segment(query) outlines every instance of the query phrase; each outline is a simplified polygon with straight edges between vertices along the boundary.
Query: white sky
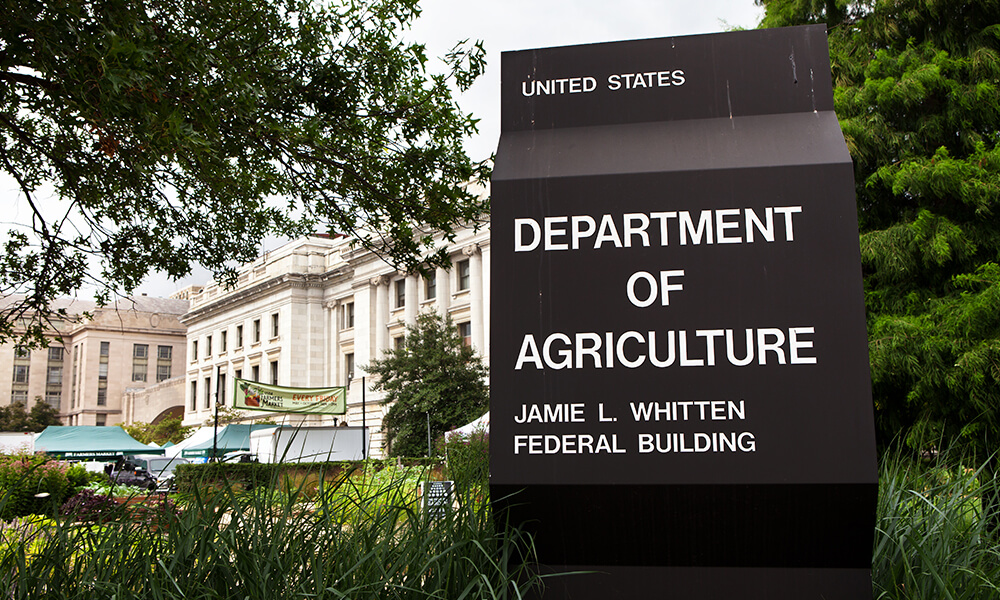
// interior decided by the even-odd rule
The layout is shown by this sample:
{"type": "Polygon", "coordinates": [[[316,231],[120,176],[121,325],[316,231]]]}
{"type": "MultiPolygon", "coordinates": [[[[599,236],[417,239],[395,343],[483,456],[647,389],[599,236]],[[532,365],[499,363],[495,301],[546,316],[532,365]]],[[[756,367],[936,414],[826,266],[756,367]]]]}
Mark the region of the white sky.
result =
{"type": "Polygon", "coordinates": [[[666,37],[719,32],[736,27],[755,28],[764,11],[751,0],[516,0],[485,1],[478,0],[421,0],[422,14],[413,28],[412,39],[427,44],[428,56],[443,56],[459,39],[482,40],[487,53],[487,71],[459,101],[461,107],[481,119],[479,135],[466,144],[472,159],[485,158],[495,151],[499,136],[499,80],[500,52],[506,51],[635,39],[666,37]]]}
{"type": "MultiPolygon", "coordinates": [[[[441,57],[457,42],[464,39],[482,40],[487,52],[487,67],[484,74],[469,91],[458,99],[461,108],[480,119],[480,134],[466,143],[472,159],[482,159],[494,152],[499,138],[499,71],[501,51],[623,40],[675,36],[719,32],[733,27],[754,28],[764,12],[750,0],[511,0],[487,1],[477,0],[421,0],[422,13],[408,38],[426,44],[428,56],[441,57]]],[[[198,268],[193,275],[178,282],[169,281],[164,275],[153,275],[135,292],[158,296],[166,296],[188,285],[206,283],[211,276],[205,271],[198,268]]],[[[6,184],[0,192],[3,197],[14,192],[6,184]]],[[[282,242],[272,239],[265,249],[272,249],[282,242]]]]}

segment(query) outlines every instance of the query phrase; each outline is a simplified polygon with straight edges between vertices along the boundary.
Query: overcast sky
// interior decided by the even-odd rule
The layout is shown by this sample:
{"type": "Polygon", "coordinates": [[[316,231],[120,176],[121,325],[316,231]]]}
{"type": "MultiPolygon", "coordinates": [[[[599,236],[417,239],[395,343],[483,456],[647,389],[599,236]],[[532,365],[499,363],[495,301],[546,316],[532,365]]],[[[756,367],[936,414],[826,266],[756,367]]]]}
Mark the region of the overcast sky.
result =
{"type": "MultiPolygon", "coordinates": [[[[460,107],[481,119],[479,135],[467,142],[467,149],[474,159],[486,158],[495,150],[499,136],[499,64],[502,51],[624,40],[719,32],[733,27],[754,28],[762,16],[762,10],[750,0],[507,0],[492,1],[472,0],[421,0],[422,14],[407,38],[426,44],[429,56],[442,56],[458,41],[465,39],[482,40],[487,51],[487,71],[468,92],[459,98],[460,107]]],[[[135,292],[158,296],[166,296],[188,285],[206,283],[211,276],[200,268],[194,275],[178,282],[169,281],[165,276],[153,275],[135,292]]],[[[267,250],[279,244],[273,240],[267,250]]]]}

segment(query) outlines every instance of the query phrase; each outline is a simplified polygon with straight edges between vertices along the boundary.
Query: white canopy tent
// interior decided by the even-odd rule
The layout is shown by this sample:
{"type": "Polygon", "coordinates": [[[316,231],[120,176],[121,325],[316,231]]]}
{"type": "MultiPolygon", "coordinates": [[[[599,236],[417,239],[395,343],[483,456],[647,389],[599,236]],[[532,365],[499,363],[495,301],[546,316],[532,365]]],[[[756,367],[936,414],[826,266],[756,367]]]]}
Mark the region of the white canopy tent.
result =
{"type": "Polygon", "coordinates": [[[446,432],[445,436],[446,440],[450,440],[452,436],[461,435],[470,435],[477,432],[484,432],[488,434],[490,430],[490,412],[488,411],[477,419],[461,427],[446,432]]]}

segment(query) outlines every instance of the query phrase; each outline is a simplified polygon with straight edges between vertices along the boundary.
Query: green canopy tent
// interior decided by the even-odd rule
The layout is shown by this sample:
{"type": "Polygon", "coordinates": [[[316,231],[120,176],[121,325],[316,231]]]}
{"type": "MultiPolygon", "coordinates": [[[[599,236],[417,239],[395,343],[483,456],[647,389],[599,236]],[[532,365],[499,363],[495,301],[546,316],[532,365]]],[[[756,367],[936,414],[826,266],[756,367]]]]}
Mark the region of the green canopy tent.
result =
{"type": "Polygon", "coordinates": [[[114,426],[48,426],[35,440],[35,452],[43,452],[54,457],[78,460],[112,460],[125,455],[134,454],[164,454],[163,448],[152,448],[136,440],[120,427],[114,426]]]}
{"type": "Polygon", "coordinates": [[[230,424],[219,430],[216,441],[211,438],[205,441],[182,450],[181,455],[186,458],[213,457],[213,448],[216,448],[215,457],[220,457],[230,452],[250,450],[250,436],[251,432],[275,427],[273,425],[230,424]]]}

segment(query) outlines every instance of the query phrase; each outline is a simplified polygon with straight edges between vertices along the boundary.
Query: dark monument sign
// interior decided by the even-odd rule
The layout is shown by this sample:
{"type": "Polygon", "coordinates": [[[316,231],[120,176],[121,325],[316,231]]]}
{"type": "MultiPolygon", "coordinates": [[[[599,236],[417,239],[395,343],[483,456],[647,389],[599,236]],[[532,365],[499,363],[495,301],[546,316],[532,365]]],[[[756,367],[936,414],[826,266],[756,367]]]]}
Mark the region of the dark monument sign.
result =
{"type": "Polygon", "coordinates": [[[543,572],[593,571],[549,580],[545,598],[871,598],[870,566],[877,478],[852,164],[834,112],[825,28],[812,26],[509,52],[502,58],[502,132],[492,185],[491,494],[499,509],[534,532],[543,572]]]}

